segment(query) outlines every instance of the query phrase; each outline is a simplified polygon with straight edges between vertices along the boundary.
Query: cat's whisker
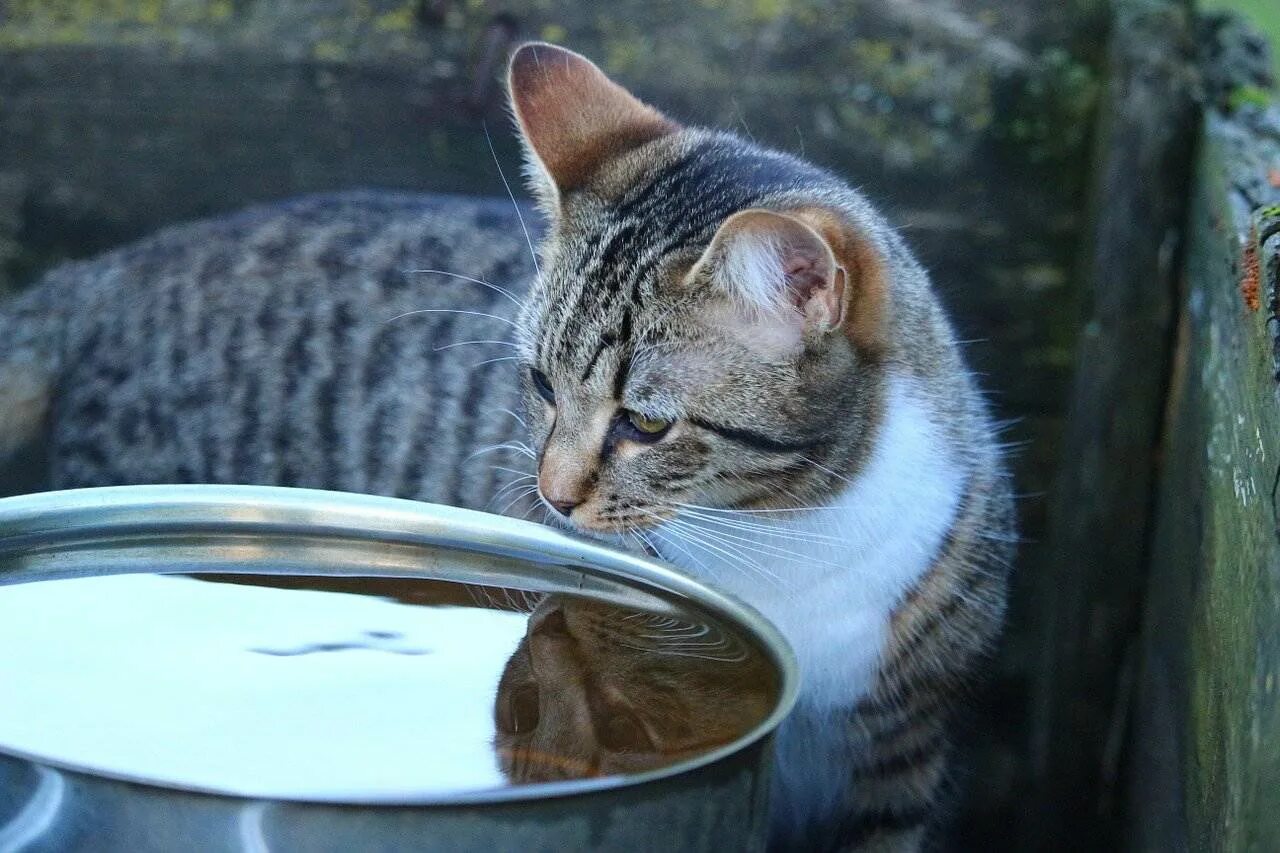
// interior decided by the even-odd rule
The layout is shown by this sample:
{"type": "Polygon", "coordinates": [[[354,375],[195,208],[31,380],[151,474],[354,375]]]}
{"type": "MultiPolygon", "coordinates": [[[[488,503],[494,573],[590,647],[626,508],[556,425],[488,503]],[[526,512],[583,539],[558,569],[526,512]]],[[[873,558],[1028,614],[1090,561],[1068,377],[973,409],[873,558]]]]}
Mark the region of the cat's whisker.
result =
{"type": "Polygon", "coordinates": [[[704,642],[678,641],[673,641],[669,638],[660,636],[651,638],[655,640],[659,646],[665,649],[704,650],[729,649],[733,644],[721,632],[708,632],[709,639],[704,642]]]}
{"type": "MultiPolygon", "coordinates": [[[[522,426],[527,427],[527,424],[522,416],[506,407],[496,409],[496,411],[507,414],[517,421],[522,426]]],[[[519,443],[523,445],[523,442],[517,442],[519,443]]]]}
{"type": "Polygon", "coordinates": [[[502,182],[511,201],[527,243],[536,274],[541,278],[541,273],[536,250],[520,209],[510,185],[503,171],[486,121],[482,125],[490,152],[502,182]]]}
{"type": "Polygon", "coordinates": [[[705,573],[707,570],[706,564],[692,553],[689,549],[684,546],[683,542],[679,537],[673,536],[666,536],[660,531],[655,530],[651,533],[663,542],[680,550],[695,568],[705,573]]]}
{"type": "Polygon", "coordinates": [[[710,626],[689,623],[667,626],[672,629],[666,632],[642,636],[651,639],[667,639],[677,637],[689,640],[693,640],[711,634],[710,626]]]}
{"type": "Polygon", "coordinates": [[[469,370],[473,370],[482,366],[489,364],[506,361],[514,361],[519,359],[519,356],[505,356],[495,358],[487,359],[470,366],[469,370]]]}
{"type": "MultiPolygon", "coordinates": [[[[724,547],[758,552],[761,556],[795,563],[797,559],[795,554],[785,548],[754,539],[720,531],[711,530],[689,522],[672,521],[678,526],[683,524],[686,530],[690,530],[724,547]]],[[[817,565],[840,569],[845,567],[832,562],[809,556],[805,556],[803,560],[806,565],[817,565]]]]}
{"type": "Polygon", "coordinates": [[[806,567],[820,566],[843,571],[855,571],[851,567],[812,555],[799,556],[783,544],[776,544],[749,536],[742,536],[720,530],[708,529],[688,521],[682,522],[699,533],[724,547],[744,551],[753,551],[766,558],[793,564],[802,564],[806,567]]]}
{"type": "Polygon", "coordinates": [[[650,553],[655,556],[661,557],[661,551],[647,534],[646,532],[637,528],[634,533],[647,548],[650,553]]]}
{"type": "Polygon", "coordinates": [[[848,477],[839,473],[824,465],[804,455],[799,455],[800,459],[821,471],[842,481],[847,484],[853,485],[853,481],[848,477]]]}
{"type": "Polygon", "coordinates": [[[660,652],[666,656],[681,657],[685,657],[710,661],[720,663],[738,663],[747,660],[749,656],[744,652],[740,652],[730,656],[690,652],[681,650],[671,650],[664,648],[660,652]]]}
{"type": "Polygon", "coordinates": [[[688,543],[711,558],[727,558],[731,565],[739,565],[749,570],[757,576],[781,589],[787,589],[781,578],[741,553],[729,553],[718,547],[704,542],[688,533],[683,533],[668,528],[665,533],[661,530],[652,530],[654,535],[674,548],[678,548],[689,559],[690,563],[704,573],[708,571],[707,563],[684,546],[688,543]]]}
{"type": "Polygon", "coordinates": [[[817,542],[838,545],[844,542],[843,538],[836,536],[786,528],[781,526],[756,523],[750,521],[706,515],[696,511],[686,510],[680,516],[725,528],[747,533],[757,533],[763,536],[802,542],[817,542]]]}
{"type": "MultiPolygon", "coordinates": [[[[815,538],[806,532],[785,527],[779,524],[766,524],[754,522],[744,519],[739,520],[731,517],[717,516],[710,515],[691,510],[685,510],[680,513],[681,518],[690,519],[724,528],[756,533],[773,537],[810,541],[815,538]]],[[[817,535],[816,539],[822,539],[827,537],[817,535]]]]}
{"type": "Polygon", "coordinates": [[[453,272],[437,269],[411,269],[408,273],[421,274],[435,274],[447,276],[452,278],[477,284],[501,294],[519,308],[523,305],[511,291],[481,279],[453,272]]]}
{"type": "Polygon", "coordinates": [[[518,453],[531,459],[536,458],[534,453],[527,445],[522,442],[513,440],[492,445],[479,449],[466,457],[465,461],[469,461],[479,456],[501,450],[509,450],[518,453]]]}
{"type": "Polygon", "coordinates": [[[499,604],[489,588],[471,585],[467,585],[466,588],[469,596],[476,605],[489,609],[501,609],[501,605],[499,604]]]}
{"type": "Polygon", "coordinates": [[[491,503],[500,497],[508,490],[514,487],[527,485],[531,484],[532,480],[536,479],[533,475],[521,474],[503,486],[494,496],[491,503]]]}
{"type": "Polygon", "coordinates": [[[518,345],[512,342],[494,339],[478,339],[474,340],[459,341],[439,346],[433,348],[433,352],[439,352],[462,346],[473,345],[500,345],[518,349],[518,345]]]}
{"type": "Polygon", "coordinates": [[[537,485],[526,486],[517,492],[515,496],[502,507],[497,513],[499,515],[504,515],[518,502],[528,497],[537,491],[537,485]]]}
{"type": "Polygon", "coordinates": [[[822,511],[838,511],[845,508],[838,506],[806,506],[752,509],[742,509],[719,507],[712,507],[675,501],[676,506],[683,508],[715,513],[732,514],[767,514],[790,513],[802,513],[822,511]]]}
{"type": "Polygon", "coordinates": [[[676,657],[685,657],[716,662],[740,662],[747,659],[749,655],[739,647],[737,651],[731,654],[714,654],[714,650],[721,649],[730,650],[735,648],[733,643],[723,641],[704,647],[696,645],[687,646],[661,644],[653,645],[641,645],[628,643],[622,640],[616,640],[622,646],[644,652],[655,652],[665,656],[676,657]]]}
{"type": "Polygon", "coordinates": [[[530,472],[499,465],[491,465],[490,468],[494,470],[498,470],[518,475],[520,479],[533,479],[535,475],[530,472]]]}
{"type": "Polygon", "coordinates": [[[694,527],[685,526],[675,523],[670,519],[663,519],[650,511],[641,509],[641,511],[667,524],[667,532],[710,554],[717,554],[733,563],[755,570],[760,576],[780,585],[782,579],[750,558],[743,550],[723,542],[717,543],[714,538],[707,535],[707,531],[694,527]]]}
{"type": "Polygon", "coordinates": [[[777,552],[779,556],[787,557],[791,556],[790,552],[778,546],[774,546],[760,540],[731,533],[727,531],[708,528],[690,519],[670,519],[669,524],[680,528],[694,531],[722,543],[731,542],[736,542],[777,552]]]}
{"type": "Polygon", "coordinates": [[[407,317],[422,314],[442,313],[473,316],[495,320],[516,328],[517,324],[512,320],[491,313],[462,309],[436,308],[427,308],[408,311],[394,316],[383,322],[388,323],[407,317]]]}
{"type": "Polygon", "coordinates": [[[488,508],[492,508],[498,501],[511,494],[514,489],[518,489],[529,485],[524,482],[513,482],[504,486],[493,495],[488,504],[488,508]]]}
{"type": "Polygon", "coordinates": [[[730,634],[707,623],[686,623],[680,628],[694,632],[686,637],[674,634],[640,635],[643,639],[653,639],[658,647],[664,650],[679,650],[705,653],[716,650],[741,650],[741,644],[730,634]],[[707,638],[704,642],[701,638],[707,638]]]}

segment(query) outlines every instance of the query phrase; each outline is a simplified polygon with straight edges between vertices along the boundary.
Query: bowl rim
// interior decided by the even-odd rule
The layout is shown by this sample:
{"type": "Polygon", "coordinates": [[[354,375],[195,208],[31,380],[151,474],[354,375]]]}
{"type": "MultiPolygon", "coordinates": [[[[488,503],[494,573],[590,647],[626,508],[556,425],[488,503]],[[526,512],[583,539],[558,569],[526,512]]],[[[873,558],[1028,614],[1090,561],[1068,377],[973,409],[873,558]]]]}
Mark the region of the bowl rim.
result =
{"type": "MultiPolygon", "coordinates": [[[[798,665],[792,647],[778,629],[750,605],[687,576],[675,568],[543,525],[474,510],[388,497],[289,487],[185,484],[112,486],[54,491],[0,498],[0,595],[5,585],[69,578],[156,572],[152,561],[162,554],[170,575],[194,570],[249,574],[270,574],[241,560],[207,569],[218,558],[217,537],[300,537],[350,545],[381,543],[420,549],[447,549],[574,573],[583,589],[593,578],[688,603],[741,629],[771,659],[780,680],[773,712],[739,738],[710,751],[659,768],[634,774],[410,796],[265,796],[162,781],[44,758],[0,745],[0,754],[43,766],[157,789],[238,799],[348,806],[450,806],[504,803],[583,795],[670,779],[714,764],[742,752],[773,733],[794,707],[799,691],[798,665]],[[103,570],[103,561],[114,552],[118,557],[103,570]]],[[[450,579],[422,570],[326,571],[320,564],[276,573],[450,579]]]]}

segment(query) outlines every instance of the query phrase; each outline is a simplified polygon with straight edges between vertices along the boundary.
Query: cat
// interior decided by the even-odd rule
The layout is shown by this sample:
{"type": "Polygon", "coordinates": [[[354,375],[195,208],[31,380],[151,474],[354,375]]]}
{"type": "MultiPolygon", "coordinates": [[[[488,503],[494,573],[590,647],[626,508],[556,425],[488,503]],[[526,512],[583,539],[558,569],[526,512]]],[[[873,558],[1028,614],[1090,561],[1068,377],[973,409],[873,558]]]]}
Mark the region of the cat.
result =
{"type": "Polygon", "coordinates": [[[643,772],[696,756],[741,737],[770,714],[779,688],[774,670],[758,652],[751,651],[741,639],[715,625],[694,623],[675,616],[627,610],[575,596],[548,595],[532,610],[527,633],[506,663],[495,697],[495,743],[502,772],[513,782],[526,783],[643,772]]]}
{"type": "Polygon", "coordinates": [[[507,84],[542,225],[516,208],[477,201],[372,193],[315,197],[173,230],[100,259],[56,270],[0,313],[0,451],[17,447],[47,424],[52,484],[61,487],[137,482],[240,482],[311,486],[388,494],[528,515],[649,552],[754,606],[778,625],[796,649],[804,686],[796,710],[779,732],[770,833],[776,849],[919,849],[940,814],[952,710],[1000,632],[1016,535],[1011,486],[991,416],[925,273],[894,230],[863,196],[824,169],[722,132],[685,127],[640,101],[577,53],[533,42],[512,55],[507,84]]]}

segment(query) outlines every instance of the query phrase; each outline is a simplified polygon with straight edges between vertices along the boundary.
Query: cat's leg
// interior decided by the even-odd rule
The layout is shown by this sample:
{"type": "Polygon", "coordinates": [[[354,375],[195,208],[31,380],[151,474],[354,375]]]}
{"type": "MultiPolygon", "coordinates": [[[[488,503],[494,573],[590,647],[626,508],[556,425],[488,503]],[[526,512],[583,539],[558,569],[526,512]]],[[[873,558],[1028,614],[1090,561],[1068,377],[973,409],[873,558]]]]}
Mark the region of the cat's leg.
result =
{"type": "Polygon", "coordinates": [[[4,460],[25,444],[37,436],[43,426],[48,409],[51,393],[51,378],[46,371],[30,363],[13,361],[0,364],[0,460],[4,460]]]}
{"type": "Polygon", "coordinates": [[[948,745],[946,697],[933,690],[921,690],[901,701],[864,701],[855,711],[854,728],[862,745],[850,770],[849,802],[844,806],[836,834],[836,849],[863,851],[913,851],[919,849],[938,808],[945,776],[948,745]]]}
{"type": "MultiPolygon", "coordinates": [[[[941,809],[945,784],[951,709],[973,689],[1003,621],[1010,544],[1009,501],[979,492],[968,499],[936,562],[896,609],[891,621],[890,641],[882,657],[874,688],[854,709],[850,735],[860,743],[850,772],[849,799],[840,822],[839,849],[863,851],[909,851],[918,850],[941,809]]],[[[992,490],[1007,488],[1001,480],[992,490]]]]}

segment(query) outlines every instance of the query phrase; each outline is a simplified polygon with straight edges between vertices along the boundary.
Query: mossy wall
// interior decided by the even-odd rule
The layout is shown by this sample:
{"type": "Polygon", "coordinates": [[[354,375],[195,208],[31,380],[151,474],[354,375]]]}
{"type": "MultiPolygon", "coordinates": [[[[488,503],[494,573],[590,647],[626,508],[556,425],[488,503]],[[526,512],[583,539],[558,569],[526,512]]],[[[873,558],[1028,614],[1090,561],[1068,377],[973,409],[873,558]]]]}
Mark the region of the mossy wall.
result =
{"type": "Polygon", "coordinates": [[[1134,721],[1134,751],[1130,774],[1131,839],[1136,850],[1280,850],[1280,503],[1280,161],[1280,106],[1247,106],[1231,117],[1215,112],[1208,117],[1197,177],[1175,368],[1168,405],[1168,427],[1143,641],[1143,668],[1134,721]]]}

